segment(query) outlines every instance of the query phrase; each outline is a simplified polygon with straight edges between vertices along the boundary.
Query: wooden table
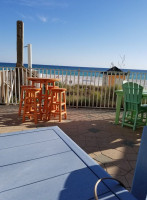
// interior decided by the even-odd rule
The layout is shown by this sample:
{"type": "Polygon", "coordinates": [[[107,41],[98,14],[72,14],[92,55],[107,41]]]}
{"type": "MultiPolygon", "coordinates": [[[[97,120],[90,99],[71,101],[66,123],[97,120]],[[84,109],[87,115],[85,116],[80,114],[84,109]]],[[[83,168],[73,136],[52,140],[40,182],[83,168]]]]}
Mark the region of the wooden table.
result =
{"type": "MultiPolygon", "coordinates": [[[[91,158],[77,145],[60,129],[57,127],[48,127],[44,128],[4,134],[0,134],[0,200],[73,200],[94,200],[94,186],[98,179],[104,177],[110,177],[105,170],[101,167],[91,158]]],[[[109,200],[135,200],[135,198],[126,190],[116,182],[112,180],[105,180],[100,186],[99,197],[109,200]]]]}
{"type": "Polygon", "coordinates": [[[32,83],[33,87],[35,83],[37,83],[44,84],[46,89],[47,89],[48,85],[49,84],[53,84],[51,85],[55,86],[55,82],[59,82],[60,80],[61,79],[49,78],[44,78],[32,77],[28,77],[28,80],[32,81],[32,83]]]}
{"type": "MultiPolygon", "coordinates": [[[[115,91],[117,96],[116,103],[116,113],[115,120],[115,124],[119,124],[119,119],[121,106],[123,95],[123,90],[117,90],[115,91]]],[[[147,91],[143,91],[142,97],[143,99],[147,99],[147,91]]]]}
{"type": "Polygon", "coordinates": [[[32,77],[28,77],[28,80],[31,81],[32,81],[32,86],[33,86],[37,83],[38,83],[40,84],[40,88],[44,89],[43,88],[43,84],[45,86],[44,90],[45,89],[44,95],[43,93],[43,89],[42,92],[41,90],[42,99],[44,99],[43,111],[42,114],[45,113],[45,118],[47,121],[48,115],[48,94],[49,90],[47,89],[49,89],[49,85],[52,85],[50,86],[55,87],[55,83],[60,81],[60,79],[52,78],[44,78],[32,77]]]}

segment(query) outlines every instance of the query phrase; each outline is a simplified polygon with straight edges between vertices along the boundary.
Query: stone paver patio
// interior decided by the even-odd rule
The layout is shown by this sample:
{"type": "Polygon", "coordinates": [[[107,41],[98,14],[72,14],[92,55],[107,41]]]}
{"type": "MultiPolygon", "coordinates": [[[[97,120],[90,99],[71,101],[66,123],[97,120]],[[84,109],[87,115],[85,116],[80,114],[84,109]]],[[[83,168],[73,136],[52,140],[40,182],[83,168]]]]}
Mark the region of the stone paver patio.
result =
{"type": "Polygon", "coordinates": [[[128,127],[121,128],[121,125],[114,125],[115,111],[111,110],[101,109],[87,109],[83,108],[79,109],[72,108],[68,108],[67,112],[68,114],[67,120],[63,120],[60,124],[57,120],[52,120],[48,122],[40,122],[36,125],[28,120],[24,123],[22,123],[22,117],[18,117],[18,106],[8,106],[0,105],[0,133],[12,132],[25,130],[48,126],[58,126],[99,164],[108,172],[111,176],[116,178],[123,182],[126,188],[130,190],[132,183],[137,156],[138,151],[140,143],[140,140],[143,128],[140,128],[135,131],[128,127]]]}

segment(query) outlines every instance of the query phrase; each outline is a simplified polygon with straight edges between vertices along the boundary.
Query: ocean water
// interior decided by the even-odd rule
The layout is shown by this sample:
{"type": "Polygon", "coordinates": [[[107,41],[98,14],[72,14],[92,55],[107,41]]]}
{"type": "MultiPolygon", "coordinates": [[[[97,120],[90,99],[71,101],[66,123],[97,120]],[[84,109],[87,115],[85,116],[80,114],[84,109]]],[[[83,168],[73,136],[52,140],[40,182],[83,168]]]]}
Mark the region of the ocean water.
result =
{"type": "MultiPolygon", "coordinates": [[[[96,71],[94,70],[99,71],[105,71],[109,68],[102,68],[86,67],[70,66],[66,66],[50,65],[44,65],[36,64],[32,64],[32,68],[46,69],[50,69],[63,70],[73,70],[88,71],[96,71]]],[[[4,63],[0,62],[0,67],[16,67],[16,63],[4,63]]],[[[27,68],[29,66],[26,64],[23,65],[27,68]]]]}
{"type": "MultiPolygon", "coordinates": [[[[108,70],[110,68],[102,68],[88,67],[70,66],[66,66],[50,65],[46,65],[34,64],[33,63],[32,68],[35,68],[39,69],[40,74],[41,73],[50,73],[58,75],[62,75],[60,74],[66,75],[67,72],[67,75],[73,75],[77,76],[78,74],[78,69],[80,72],[80,76],[99,76],[99,73],[102,72],[104,72],[108,70]],[[48,69],[48,71],[45,70],[48,69]]],[[[129,79],[136,79],[147,80],[147,70],[129,69],[120,69],[124,72],[129,72],[129,79]]],[[[0,67],[16,67],[16,63],[10,63],[0,62],[0,67]]],[[[27,68],[29,66],[26,64],[23,65],[27,68]]],[[[101,77],[104,75],[101,73],[101,77]]]]}

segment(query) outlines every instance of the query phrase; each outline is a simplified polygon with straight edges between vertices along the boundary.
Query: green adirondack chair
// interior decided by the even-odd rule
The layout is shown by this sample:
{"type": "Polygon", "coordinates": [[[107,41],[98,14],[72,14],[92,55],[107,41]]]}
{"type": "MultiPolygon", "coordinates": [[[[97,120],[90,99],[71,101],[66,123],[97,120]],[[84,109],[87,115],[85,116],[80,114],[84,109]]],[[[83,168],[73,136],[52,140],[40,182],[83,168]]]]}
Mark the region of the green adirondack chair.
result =
{"type": "Polygon", "coordinates": [[[142,106],[141,104],[143,88],[142,86],[132,82],[127,82],[122,85],[124,96],[124,109],[122,121],[122,126],[126,126],[133,127],[133,131],[134,130],[139,126],[143,126],[147,124],[147,106],[142,106]]]}

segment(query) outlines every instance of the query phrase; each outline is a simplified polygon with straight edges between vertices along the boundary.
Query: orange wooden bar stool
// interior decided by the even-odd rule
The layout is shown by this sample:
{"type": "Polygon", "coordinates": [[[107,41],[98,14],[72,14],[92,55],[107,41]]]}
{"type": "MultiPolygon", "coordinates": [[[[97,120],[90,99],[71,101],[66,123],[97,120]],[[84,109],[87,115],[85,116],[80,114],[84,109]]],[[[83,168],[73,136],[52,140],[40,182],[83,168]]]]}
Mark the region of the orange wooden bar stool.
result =
{"type": "Polygon", "coordinates": [[[18,115],[20,116],[21,115],[21,111],[24,110],[24,102],[26,93],[26,89],[29,88],[34,88],[35,86],[26,85],[22,85],[21,88],[21,94],[20,99],[19,108],[18,115]]]}
{"type": "Polygon", "coordinates": [[[27,117],[31,118],[33,117],[36,125],[38,121],[38,117],[39,118],[42,120],[41,104],[41,100],[40,96],[41,96],[40,94],[41,88],[27,88],[25,89],[26,93],[24,104],[23,121],[24,122],[25,122],[25,118],[27,117]]]}
{"type": "Polygon", "coordinates": [[[41,92],[41,103],[42,107],[41,108],[43,116],[44,115],[45,115],[45,119],[47,120],[49,111],[50,109],[51,101],[52,89],[55,88],[60,88],[58,86],[54,86],[48,85],[47,87],[47,91],[44,93],[46,94],[42,94],[41,92]]]}
{"type": "Polygon", "coordinates": [[[57,116],[55,115],[59,115],[59,121],[60,123],[62,119],[62,115],[64,115],[65,120],[67,118],[66,105],[66,89],[64,88],[52,88],[51,91],[52,91],[51,96],[51,103],[49,111],[49,120],[51,115],[57,116]]]}
{"type": "Polygon", "coordinates": [[[48,115],[50,106],[51,98],[51,90],[52,88],[56,88],[55,83],[60,81],[60,79],[54,78],[45,78],[41,77],[43,78],[33,77],[28,77],[28,80],[33,82],[32,83],[33,87],[36,83],[40,83],[40,88],[43,90],[40,92],[41,98],[41,107],[42,115],[43,119],[47,120],[48,119],[48,115]]]}

